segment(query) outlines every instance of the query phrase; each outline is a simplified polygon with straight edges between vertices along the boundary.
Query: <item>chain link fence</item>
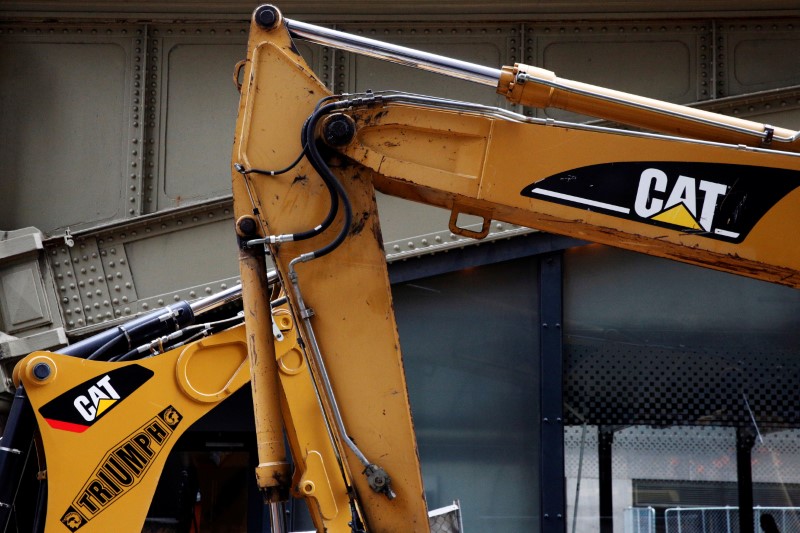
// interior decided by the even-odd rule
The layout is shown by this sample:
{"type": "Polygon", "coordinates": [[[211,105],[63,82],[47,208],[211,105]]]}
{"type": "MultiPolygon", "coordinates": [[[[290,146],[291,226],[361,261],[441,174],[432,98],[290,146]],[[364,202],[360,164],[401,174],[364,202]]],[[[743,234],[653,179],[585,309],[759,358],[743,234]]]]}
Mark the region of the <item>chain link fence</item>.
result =
{"type": "MultiPolygon", "coordinates": [[[[665,533],[739,533],[739,512],[737,507],[706,507],[702,508],[674,508],[665,510],[665,533]]],[[[800,508],[788,507],[754,507],[754,531],[761,532],[762,515],[766,521],[771,517],[780,533],[789,533],[800,532],[800,508]]],[[[630,530],[636,532],[642,530],[630,530]]]]}
{"type": "Polygon", "coordinates": [[[651,507],[629,507],[624,510],[624,533],[655,533],[656,522],[655,509],[651,507]]]}
{"type": "Polygon", "coordinates": [[[454,501],[452,505],[433,510],[428,512],[431,533],[463,533],[463,528],[460,505],[460,502],[454,501]]]}

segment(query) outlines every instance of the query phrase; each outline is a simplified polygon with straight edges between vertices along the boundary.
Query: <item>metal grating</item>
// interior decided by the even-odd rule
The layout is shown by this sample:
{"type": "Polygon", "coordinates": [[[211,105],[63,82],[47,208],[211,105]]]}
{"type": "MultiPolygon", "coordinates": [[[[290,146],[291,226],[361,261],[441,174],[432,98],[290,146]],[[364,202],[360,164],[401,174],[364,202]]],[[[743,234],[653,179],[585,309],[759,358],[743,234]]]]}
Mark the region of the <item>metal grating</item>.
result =
{"type": "Polygon", "coordinates": [[[700,350],[676,349],[618,343],[587,343],[566,345],[565,402],[574,409],[567,413],[568,424],[627,425],[690,425],[751,426],[755,420],[759,429],[796,427],[800,422],[800,404],[798,396],[800,389],[800,359],[793,350],[747,349],[712,349],[700,350]]]}

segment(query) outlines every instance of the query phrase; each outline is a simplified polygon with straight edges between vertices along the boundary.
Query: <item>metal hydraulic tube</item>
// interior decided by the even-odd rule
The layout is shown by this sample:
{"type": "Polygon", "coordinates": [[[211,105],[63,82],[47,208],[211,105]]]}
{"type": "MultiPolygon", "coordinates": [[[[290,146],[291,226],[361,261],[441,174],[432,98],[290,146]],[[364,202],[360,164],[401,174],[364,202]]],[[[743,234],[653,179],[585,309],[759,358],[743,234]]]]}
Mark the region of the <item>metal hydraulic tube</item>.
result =
{"type": "Polygon", "coordinates": [[[322,45],[388,61],[407,66],[454,77],[493,87],[497,85],[501,73],[499,69],[487,67],[451,58],[383,42],[293,20],[286,18],[286,24],[292,37],[299,38],[322,45]]]}
{"type": "Polygon", "coordinates": [[[768,146],[773,144],[776,149],[800,152],[800,132],[731,117],[561,78],[548,70],[523,64],[518,64],[497,69],[387,43],[289,19],[285,19],[286,25],[292,37],[399,64],[493,87],[511,102],[527,106],[543,108],[553,107],[669,134],[676,134],[699,139],[755,146],[768,146]]]}
{"type": "MultiPolygon", "coordinates": [[[[281,502],[288,500],[291,481],[291,471],[284,446],[283,419],[281,414],[277,365],[275,351],[270,300],[271,290],[265,262],[265,253],[262,247],[244,247],[240,248],[239,260],[243,289],[242,293],[251,373],[251,382],[257,440],[258,465],[256,469],[256,481],[265,501],[270,507],[271,530],[277,533],[284,531],[281,519],[281,502]]],[[[253,234],[242,233],[244,228],[256,228],[241,221],[236,226],[241,238],[253,238],[253,234]]]]}
{"type": "Polygon", "coordinates": [[[772,144],[775,149],[800,151],[800,133],[795,131],[714,113],[557,77],[553,71],[522,64],[517,64],[512,67],[503,67],[497,90],[510,101],[522,105],[543,108],[557,108],[657,131],[705,140],[760,146],[772,144]]]}

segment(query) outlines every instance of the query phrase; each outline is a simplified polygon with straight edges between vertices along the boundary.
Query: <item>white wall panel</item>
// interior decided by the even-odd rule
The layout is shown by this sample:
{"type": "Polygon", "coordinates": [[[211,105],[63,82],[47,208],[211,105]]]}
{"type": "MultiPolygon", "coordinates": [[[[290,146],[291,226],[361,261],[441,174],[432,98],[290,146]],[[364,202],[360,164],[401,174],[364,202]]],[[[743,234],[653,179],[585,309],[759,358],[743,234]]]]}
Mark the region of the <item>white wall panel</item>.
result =
{"type": "Polygon", "coordinates": [[[719,85],[718,96],[738,95],[800,84],[800,54],[796,53],[800,43],[800,25],[795,21],[780,20],[776,21],[749,21],[720,23],[717,47],[719,85]]]}
{"type": "Polygon", "coordinates": [[[155,30],[151,53],[158,49],[159,78],[154,82],[159,89],[157,118],[152,135],[156,142],[155,169],[152,179],[157,190],[149,198],[148,211],[160,211],[230,194],[230,161],[239,95],[233,83],[233,69],[235,64],[245,58],[247,51],[247,37],[242,28],[159,28],[155,30]]]}
{"type": "Polygon", "coordinates": [[[0,228],[9,229],[33,225],[50,234],[63,233],[65,228],[80,229],[99,222],[123,218],[127,213],[126,194],[128,175],[137,173],[138,154],[133,143],[137,133],[132,123],[136,114],[131,87],[136,40],[129,36],[133,30],[87,28],[80,30],[56,30],[46,27],[21,28],[22,36],[7,32],[0,39],[0,175],[3,184],[0,199],[0,228]]]}

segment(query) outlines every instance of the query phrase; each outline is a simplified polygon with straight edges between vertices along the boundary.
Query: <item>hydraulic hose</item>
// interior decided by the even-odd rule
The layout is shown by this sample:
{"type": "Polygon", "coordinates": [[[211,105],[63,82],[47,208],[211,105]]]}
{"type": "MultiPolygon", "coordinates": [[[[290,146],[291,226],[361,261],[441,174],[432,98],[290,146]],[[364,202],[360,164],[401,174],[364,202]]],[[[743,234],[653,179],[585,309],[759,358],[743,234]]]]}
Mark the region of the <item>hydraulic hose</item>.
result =
{"type": "Polygon", "coordinates": [[[342,101],[322,106],[314,112],[305,124],[305,138],[309,140],[307,147],[307,153],[309,162],[330,189],[334,191],[334,195],[341,199],[344,210],[344,219],[340,231],[333,240],[321,248],[301,257],[309,257],[301,260],[305,261],[327,255],[339,246],[347,236],[352,220],[352,207],[344,188],[325,162],[314,140],[314,133],[321,118],[330,113],[348,106],[349,102],[342,101]]]}
{"type": "MultiPolygon", "coordinates": [[[[330,200],[329,210],[321,223],[311,229],[296,233],[269,238],[269,242],[302,241],[317,236],[327,229],[333,222],[338,212],[339,195],[331,182],[323,177],[323,181],[328,191],[330,200]]],[[[301,161],[304,156],[308,156],[313,144],[313,129],[309,130],[307,127],[312,117],[308,117],[301,129],[301,144],[303,148],[297,158],[289,165],[279,170],[265,170],[256,168],[246,169],[239,163],[235,164],[234,168],[245,177],[251,173],[272,176],[283,174],[290,171],[301,161]]],[[[320,112],[320,103],[332,97],[327,97],[320,102],[315,109],[313,116],[320,112]]]]}

